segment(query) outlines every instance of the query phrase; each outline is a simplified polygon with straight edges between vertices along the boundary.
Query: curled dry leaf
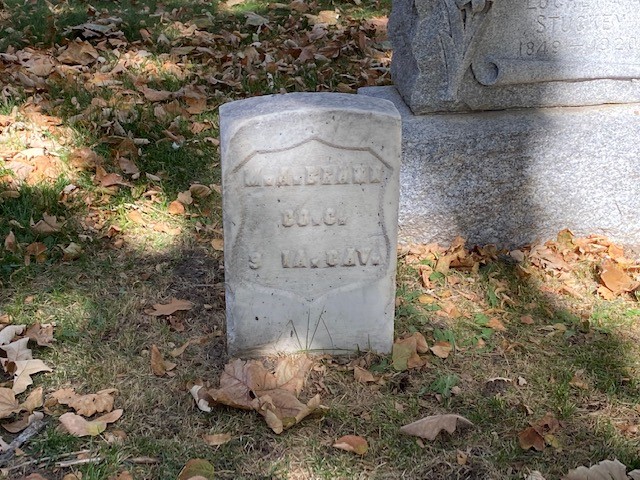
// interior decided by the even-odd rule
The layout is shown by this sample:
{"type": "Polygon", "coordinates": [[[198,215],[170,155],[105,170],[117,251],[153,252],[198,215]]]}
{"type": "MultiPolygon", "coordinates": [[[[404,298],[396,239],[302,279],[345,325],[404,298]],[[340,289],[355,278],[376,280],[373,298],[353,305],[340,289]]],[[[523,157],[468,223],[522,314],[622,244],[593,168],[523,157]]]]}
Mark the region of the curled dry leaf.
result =
{"type": "Polygon", "coordinates": [[[72,408],[80,415],[89,417],[97,413],[109,412],[113,409],[114,401],[113,394],[118,391],[115,389],[105,389],[100,391],[95,394],[79,395],[70,387],[65,389],[61,389],[53,393],[52,397],[56,399],[60,405],[67,405],[72,408]]]}
{"type": "Polygon", "coordinates": [[[55,233],[60,231],[63,225],[63,223],[58,222],[57,217],[46,214],[43,214],[43,218],[36,223],[31,222],[31,228],[34,232],[39,234],[46,235],[51,233],[55,233]]]}
{"type": "Polygon", "coordinates": [[[38,322],[30,326],[24,334],[31,340],[36,342],[40,346],[45,346],[50,347],[54,340],[53,336],[54,330],[54,324],[41,324],[38,322]]]}
{"type": "Polygon", "coordinates": [[[179,192],[176,200],[186,206],[192,204],[193,202],[193,198],[192,198],[190,190],[186,190],[188,191],[179,192]]]}
{"type": "Polygon", "coordinates": [[[215,470],[212,464],[206,460],[202,459],[190,459],[180,472],[176,480],[215,480],[215,470]]]}
{"type": "Polygon", "coordinates": [[[199,198],[205,198],[211,195],[211,189],[208,187],[204,185],[198,184],[194,184],[189,187],[189,190],[192,197],[199,198]]]}
{"type": "Polygon", "coordinates": [[[403,371],[408,369],[421,367],[425,364],[424,360],[417,353],[425,353],[429,351],[427,341],[421,333],[417,332],[412,335],[403,339],[398,339],[393,343],[392,360],[394,369],[398,371],[403,371]]]}
{"type": "Polygon", "coordinates": [[[86,436],[97,436],[106,430],[107,425],[116,421],[123,415],[123,409],[117,409],[92,421],[89,421],[78,415],[69,412],[62,415],[59,420],[66,431],[71,434],[79,437],[86,436]]]}
{"type": "Polygon", "coordinates": [[[36,420],[40,420],[44,418],[44,414],[41,412],[35,412],[31,414],[27,412],[19,419],[13,422],[9,423],[2,424],[2,427],[9,432],[14,434],[19,432],[23,430],[36,420]]]}
{"type": "Polygon", "coordinates": [[[183,204],[177,200],[175,200],[170,203],[167,209],[168,213],[174,215],[181,215],[185,213],[185,208],[183,204]]]}
{"type": "Polygon", "coordinates": [[[4,244],[5,251],[6,250],[12,253],[16,253],[18,248],[17,249],[17,244],[15,234],[11,230],[5,239],[4,244]]]}
{"type": "Polygon", "coordinates": [[[5,345],[10,343],[16,335],[22,334],[25,328],[25,325],[5,325],[0,332],[0,345],[5,345]]]}
{"type": "Polygon", "coordinates": [[[570,471],[564,480],[626,480],[630,479],[635,480],[640,479],[640,470],[635,470],[626,474],[627,467],[617,460],[606,460],[590,467],[581,466],[576,469],[570,471]]]}
{"type": "Polygon", "coordinates": [[[152,316],[162,316],[171,315],[178,311],[182,311],[191,310],[193,307],[193,303],[187,300],[176,299],[174,296],[168,304],[154,304],[153,309],[149,309],[145,310],[145,313],[152,316]]]}
{"type": "Polygon", "coordinates": [[[431,352],[436,356],[442,359],[447,359],[449,355],[452,350],[452,346],[449,342],[441,341],[436,343],[433,347],[430,348],[431,352]]]}
{"type": "Polygon", "coordinates": [[[368,450],[368,442],[362,437],[354,435],[346,435],[336,440],[332,447],[355,453],[359,455],[364,455],[368,450]]]}
{"type": "Polygon", "coordinates": [[[223,239],[219,238],[218,238],[211,240],[211,244],[215,251],[223,251],[224,249],[224,243],[223,239]]]}
{"type": "Polygon", "coordinates": [[[518,435],[519,444],[524,451],[533,448],[538,451],[544,450],[546,444],[551,444],[553,441],[553,434],[561,427],[559,422],[552,413],[547,413],[546,415],[536,422],[530,424],[531,426],[520,432],[518,435]]]}
{"type": "Polygon", "coordinates": [[[219,446],[229,442],[232,438],[231,434],[225,433],[221,434],[217,434],[203,435],[203,438],[206,444],[210,446],[219,446]]]}
{"type": "Polygon", "coordinates": [[[165,375],[176,367],[176,364],[168,361],[165,361],[160,351],[156,345],[153,345],[151,349],[151,368],[155,376],[163,376],[165,375]]]}
{"type": "Polygon", "coordinates": [[[614,295],[618,295],[635,290],[639,286],[637,282],[632,279],[618,264],[610,260],[605,260],[602,265],[602,269],[600,274],[600,278],[605,287],[611,291],[614,295]]]}
{"type": "Polygon", "coordinates": [[[284,357],[279,360],[274,373],[269,372],[259,361],[245,361],[238,359],[227,365],[220,379],[220,389],[206,389],[200,386],[194,386],[190,391],[201,410],[209,411],[214,404],[221,404],[247,410],[257,410],[276,434],[296,424],[320,407],[320,397],[316,396],[305,404],[298,400],[297,395],[302,389],[305,378],[311,367],[311,361],[305,356],[300,357],[284,357]]]}
{"type": "Polygon", "coordinates": [[[410,435],[415,436],[429,440],[434,440],[443,429],[450,434],[454,433],[458,427],[464,427],[473,426],[473,423],[460,415],[452,414],[429,416],[400,428],[400,432],[410,435]]]}
{"type": "Polygon", "coordinates": [[[354,366],[354,376],[355,380],[361,383],[375,382],[376,380],[372,373],[367,370],[362,368],[358,366],[354,366]]]}

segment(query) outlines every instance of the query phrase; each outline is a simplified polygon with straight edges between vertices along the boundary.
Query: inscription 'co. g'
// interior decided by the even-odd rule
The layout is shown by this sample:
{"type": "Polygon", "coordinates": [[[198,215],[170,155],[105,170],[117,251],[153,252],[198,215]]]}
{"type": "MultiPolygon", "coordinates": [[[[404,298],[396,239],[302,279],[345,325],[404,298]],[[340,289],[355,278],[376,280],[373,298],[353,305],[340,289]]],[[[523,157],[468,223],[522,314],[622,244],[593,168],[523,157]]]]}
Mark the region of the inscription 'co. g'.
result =
{"type": "Polygon", "coordinates": [[[244,176],[244,186],[249,187],[275,187],[311,185],[324,185],[375,184],[383,182],[383,166],[377,165],[356,164],[347,166],[309,166],[286,168],[270,171],[262,168],[246,169],[244,176]]]}
{"type": "Polygon", "coordinates": [[[330,207],[325,209],[321,212],[312,213],[307,209],[304,208],[297,210],[290,209],[283,212],[282,217],[282,225],[285,227],[291,227],[296,226],[300,227],[325,225],[330,226],[336,225],[343,226],[347,224],[347,219],[345,215],[330,207]]]}

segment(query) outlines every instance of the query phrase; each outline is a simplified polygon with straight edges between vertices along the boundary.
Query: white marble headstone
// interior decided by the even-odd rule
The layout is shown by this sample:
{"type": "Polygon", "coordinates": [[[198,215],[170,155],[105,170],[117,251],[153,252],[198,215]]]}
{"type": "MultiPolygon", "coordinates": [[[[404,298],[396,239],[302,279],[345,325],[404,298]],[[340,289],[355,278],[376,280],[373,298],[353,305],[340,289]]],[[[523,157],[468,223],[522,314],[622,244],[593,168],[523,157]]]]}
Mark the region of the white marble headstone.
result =
{"type": "Polygon", "coordinates": [[[401,124],[397,110],[390,101],[353,95],[329,93],[296,93],[259,97],[224,104],[220,109],[222,164],[228,350],[233,355],[256,355],[287,351],[327,351],[336,353],[358,350],[391,351],[393,336],[401,124]]]}

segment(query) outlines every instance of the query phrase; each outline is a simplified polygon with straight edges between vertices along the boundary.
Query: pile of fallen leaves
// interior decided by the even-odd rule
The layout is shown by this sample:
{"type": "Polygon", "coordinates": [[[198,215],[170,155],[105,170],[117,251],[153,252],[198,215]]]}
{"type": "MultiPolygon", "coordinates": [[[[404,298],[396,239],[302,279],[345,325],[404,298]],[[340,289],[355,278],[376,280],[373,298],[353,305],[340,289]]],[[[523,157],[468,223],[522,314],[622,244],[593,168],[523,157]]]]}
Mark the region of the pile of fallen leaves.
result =
{"type": "MultiPolygon", "coordinates": [[[[400,249],[400,254],[405,256],[406,263],[413,266],[419,271],[423,286],[429,290],[433,285],[434,272],[445,275],[451,270],[477,272],[481,266],[496,260],[502,255],[517,263],[518,273],[524,278],[531,275],[536,271],[555,278],[560,282],[559,292],[577,296],[573,273],[577,265],[586,263],[593,266],[600,282],[594,289],[606,300],[640,291],[640,261],[625,256],[624,248],[601,235],[593,235],[583,238],[576,237],[570,230],[564,230],[558,234],[557,239],[512,250],[500,250],[493,246],[476,247],[469,249],[465,247],[465,240],[459,237],[447,248],[434,243],[423,245],[409,245],[400,249]]],[[[508,297],[502,296],[502,302],[509,304],[513,301],[508,297]]],[[[502,291],[498,287],[494,293],[499,296],[502,291]]]]}
{"type": "MultiPolygon", "coordinates": [[[[115,422],[122,414],[123,410],[113,410],[115,389],[106,389],[95,394],[79,395],[71,388],[64,388],[49,395],[45,401],[42,387],[38,387],[30,392],[24,401],[20,402],[17,397],[26,392],[33,382],[32,375],[53,370],[41,360],[33,358],[33,352],[28,346],[29,342],[35,342],[38,346],[50,347],[53,341],[54,325],[36,323],[28,328],[24,325],[15,325],[5,324],[0,331],[0,350],[3,351],[1,361],[4,371],[10,378],[10,387],[4,386],[0,388],[0,419],[10,419],[9,422],[2,423],[2,427],[8,432],[15,434],[20,432],[36,421],[42,420],[45,414],[53,414],[57,405],[68,406],[77,413],[67,412],[58,418],[63,429],[76,436],[95,436],[101,434],[106,428],[107,424],[115,422]],[[88,419],[99,413],[106,413],[94,419],[88,419]]],[[[9,449],[9,445],[0,438],[0,445],[5,452],[9,449]]],[[[8,315],[1,318],[9,322],[8,315]]]]}

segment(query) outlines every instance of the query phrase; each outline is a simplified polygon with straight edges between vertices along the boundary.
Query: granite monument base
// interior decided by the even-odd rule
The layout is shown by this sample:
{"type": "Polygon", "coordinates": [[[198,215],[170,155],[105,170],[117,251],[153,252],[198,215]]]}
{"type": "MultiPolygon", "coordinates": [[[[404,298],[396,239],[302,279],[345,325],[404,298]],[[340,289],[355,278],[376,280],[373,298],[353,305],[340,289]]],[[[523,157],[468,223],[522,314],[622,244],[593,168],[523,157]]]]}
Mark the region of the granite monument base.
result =
{"type": "Polygon", "coordinates": [[[617,242],[634,247],[640,246],[640,104],[615,105],[591,107],[550,108],[472,113],[413,115],[393,86],[361,88],[358,94],[390,100],[395,104],[402,116],[403,161],[400,174],[400,200],[399,239],[405,242],[439,242],[445,244],[460,234],[471,244],[494,244],[504,247],[514,247],[554,237],[561,229],[569,228],[577,235],[602,234],[617,242]]]}

